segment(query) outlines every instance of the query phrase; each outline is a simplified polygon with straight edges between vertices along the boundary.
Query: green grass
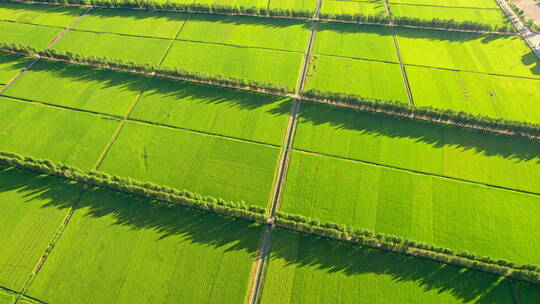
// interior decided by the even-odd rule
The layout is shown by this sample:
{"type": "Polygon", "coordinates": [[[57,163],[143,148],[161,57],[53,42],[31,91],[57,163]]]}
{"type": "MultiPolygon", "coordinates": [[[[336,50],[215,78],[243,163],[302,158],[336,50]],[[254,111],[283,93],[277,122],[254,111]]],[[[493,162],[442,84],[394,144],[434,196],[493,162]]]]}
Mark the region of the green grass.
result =
{"type": "Polygon", "coordinates": [[[520,264],[540,264],[540,245],[535,240],[540,231],[540,227],[535,220],[540,214],[540,196],[524,194],[445,179],[343,160],[295,152],[292,156],[281,207],[283,211],[371,230],[375,232],[405,237],[414,240],[460,251],[466,251],[482,256],[490,256],[496,259],[504,259],[520,264]]]}
{"type": "Polygon", "coordinates": [[[380,251],[281,230],[277,230],[273,233],[271,252],[261,303],[279,304],[284,303],[338,303],[342,304],[353,303],[365,304],[406,303],[444,304],[457,303],[492,303],[505,304],[512,303],[512,289],[509,282],[495,276],[465,269],[380,251]]]}
{"type": "Polygon", "coordinates": [[[121,116],[125,116],[134,100],[144,87],[145,80],[142,76],[114,71],[107,69],[102,69],[59,62],[39,60],[5,91],[3,95],[42,102],[73,108],[121,116]]]}
{"type": "Polygon", "coordinates": [[[321,11],[322,16],[326,16],[324,15],[329,14],[331,19],[333,16],[346,15],[352,15],[359,14],[367,16],[379,15],[382,16],[387,16],[383,1],[355,1],[333,0],[322,0],[321,11]]]}
{"type": "Polygon", "coordinates": [[[25,57],[17,55],[10,54],[4,53],[0,53],[0,84],[6,84],[10,81],[23,69],[32,61],[32,58],[25,57]]]}
{"type": "Polygon", "coordinates": [[[91,56],[106,57],[110,59],[117,59],[142,64],[148,64],[157,65],[165,53],[171,41],[160,39],[125,36],[110,34],[69,31],[54,45],[53,49],[67,52],[71,52],[87,56],[91,56]]]}
{"type": "Polygon", "coordinates": [[[16,298],[15,294],[8,293],[3,291],[0,288],[0,304],[12,304],[14,303],[16,298]]]}
{"type": "Polygon", "coordinates": [[[310,60],[310,64],[304,89],[307,90],[315,88],[323,91],[340,92],[358,95],[365,98],[398,101],[408,103],[408,98],[400,67],[398,64],[342,58],[326,56],[320,56],[314,55],[310,60]]]}
{"type": "Polygon", "coordinates": [[[418,171],[453,177],[533,192],[540,193],[540,143],[516,137],[506,136],[496,136],[462,128],[448,127],[432,124],[425,124],[414,121],[360,112],[318,104],[302,103],[299,123],[293,147],[300,149],[418,171]]]}
{"type": "Polygon", "coordinates": [[[0,228],[0,238],[2,242],[0,249],[0,286],[15,290],[20,290],[28,278],[49,244],[52,238],[60,226],[70,207],[75,201],[80,191],[80,186],[67,180],[38,174],[28,171],[12,168],[0,167],[0,228]],[[62,204],[62,209],[56,206],[62,204]]]}
{"type": "Polygon", "coordinates": [[[241,303],[245,299],[250,271],[261,235],[260,227],[244,222],[200,212],[97,189],[91,189],[83,197],[72,219],[28,291],[28,295],[50,303],[205,303],[217,301],[227,303],[241,303]]]}
{"type": "Polygon", "coordinates": [[[229,44],[243,46],[257,47],[304,52],[307,47],[307,40],[310,33],[311,23],[309,22],[291,19],[265,18],[246,16],[232,16],[201,14],[193,14],[183,28],[178,38],[184,40],[229,44]]]}
{"type": "Polygon", "coordinates": [[[213,75],[223,75],[237,78],[254,80],[268,83],[272,83],[286,86],[291,91],[295,88],[298,75],[303,58],[303,54],[270,50],[239,47],[182,41],[176,41],[165,59],[163,63],[164,67],[184,69],[192,72],[207,73],[213,75]]]}
{"type": "Polygon", "coordinates": [[[540,118],[537,114],[540,110],[540,89],[540,80],[524,79],[454,71],[408,66],[406,69],[411,89],[416,106],[431,106],[436,108],[449,109],[456,111],[461,111],[473,114],[505,119],[540,123],[540,118]]]}
{"type": "Polygon", "coordinates": [[[69,6],[49,5],[32,4],[9,2],[2,2],[0,5],[0,20],[6,20],[43,25],[66,27],[70,25],[77,17],[79,17],[86,8],[69,6]]]}
{"type": "Polygon", "coordinates": [[[342,23],[320,22],[317,27],[313,52],[317,54],[328,55],[387,61],[398,62],[397,55],[392,37],[392,30],[390,27],[370,25],[362,25],[342,23]]]}
{"type": "Polygon", "coordinates": [[[3,35],[0,35],[0,43],[15,43],[20,44],[38,49],[42,49],[46,48],[56,35],[60,33],[63,29],[40,26],[0,21],[0,31],[3,35]]]}
{"type": "Polygon", "coordinates": [[[539,303],[540,301],[540,286],[538,285],[528,284],[524,282],[519,282],[518,285],[519,295],[520,293],[521,299],[523,304],[530,304],[539,303]]]}
{"type": "Polygon", "coordinates": [[[397,32],[397,37],[403,61],[407,64],[411,64],[460,70],[526,77],[540,78],[540,63],[531,50],[519,36],[507,36],[492,34],[480,34],[472,33],[400,28],[397,32]]]}
{"type": "Polygon", "coordinates": [[[406,4],[429,5],[437,6],[458,7],[482,8],[486,8],[501,9],[498,5],[495,0],[388,0],[389,4],[406,4]]]}
{"type": "Polygon", "coordinates": [[[180,13],[160,12],[152,12],[140,10],[124,9],[93,9],[87,14],[77,23],[73,29],[80,30],[86,30],[100,32],[108,32],[122,34],[174,39],[181,26],[188,16],[180,13]]]}
{"type": "MultiPolygon", "coordinates": [[[[263,9],[267,9],[268,4],[268,0],[189,0],[189,2],[185,0],[172,0],[172,2],[186,3],[190,3],[192,2],[200,4],[205,4],[217,6],[238,7],[243,7],[249,9],[255,9],[259,10],[263,9]]],[[[159,0],[162,1],[167,1],[165,0],[159,0]]]]}
{"type": "Polygon", "coordinates": [[[277,145],[281,145],[290,110],[292,105],[290,99],[268,95],[259,94],[238,90],[215,87],[199,84],[158,78],[150,82],[147,89],[132,113],[131,118],[201,131],[277,145]]]}
{"type": "Polygon", "coordinates": [[[166,185],[180,189],[185,189],[205,195],[236,201],[245,200],[247,204],[266,206],[270,193],[279,152],[279,148],[270,147],[168,128],[127,122],[118,138],[113,144],[100,169],[111,174],[130,177],[136,180],[145,181],[166,185]]]}
{"type": "Polygon", "coordinates": [[[55,108],[29,103],[0,98],[0,139],[0,151],[9,152],[39,158],[74,166],[84,169],[89,169],[95,164],[120,121],[103,118],[96,115],[55,108]]]}
{"type": "Polygon", "coordinates": [[[416,18],[427,21],[430,21],[434,19],[447,20],[453,20],[457,22],[474,22],[489,25],[493,27],[511,26],[510,22],[507,18],[502,10],[466,8],[447,7],[437,6],[418,6],[408,5],[390,4],[389,9],[392,15],[397,18],[401,17],[416,18]]]}
{"type": "Polygon", "coordinates": [[[297,0],[293,1],[287,0],[269,0],[269,8],[271,9],[289,11],[301,11],[310,13],[314,12],[316,5],[316,0],[297,0]]]}

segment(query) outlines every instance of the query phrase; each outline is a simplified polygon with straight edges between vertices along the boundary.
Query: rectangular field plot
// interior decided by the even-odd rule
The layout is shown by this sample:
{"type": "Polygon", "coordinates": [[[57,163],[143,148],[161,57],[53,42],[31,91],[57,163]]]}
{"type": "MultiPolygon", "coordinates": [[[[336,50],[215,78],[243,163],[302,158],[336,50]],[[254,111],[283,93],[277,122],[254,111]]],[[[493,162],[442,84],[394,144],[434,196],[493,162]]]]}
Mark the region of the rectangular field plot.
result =
{"type": "Polygon", "coordinates": [[[392,36],[392,28],[383,26],[350,24],[344,23],[320,22],[317,27],[313,52],[317,54],[376,60],[398,62],[397,54],[395,48],[392,36]]]}
{"type": "Polygon", "coordinates": [[[323,18],[334,19],[339,16],[344,15],[351,15],[376,16],[382,19],[388,17],[384,5],[384,1],[356,1],[334,0],[322,0],[320,16],[323,18]]]}
{"type": "Polygon", "coordinates": [[[25,57],[18,55],[11,54],[5,53],[0,53],[0,84],[6,84],[10,82],[18,73],[30,64],[33,59],[31,58],[25,57]]]}
{"type": "Polygon", "coordinates": [[[304,21],[291,19],[265,18],[246,16],[232,16],[201,14],[193,14],[184,26],[177,39],[205,42],[230,44],[235,45],[304,52],[307,47],[307,40],[310,33],[311,23],[304,21]]]}
{"type": "Polygon", "coordinates": [[[262,233],[260,227],[249,223],[191,210],[97,189],[90,189],[83,197],[69,224],[31,286],[27,294],[49,303],[200,303],[210,302],[242,303],[246,297],[250,271],[262,233]]]}
{"type": "Polygon", "coordinates": [[[463,8],[434,6],[421,6],[409,5],[389,4],[389,10],[393,17],[397,19],[402,18],[416,18],[428,22],[434,19],[443,20],[452,20],[456,22],[473,22],[488,25],[495,29],[506,27],[511,30],[512,26],[502,10],[492,9],[463,8]]]}
{"type": "Polygon", "coordinates": [[[540,78],[540,62],[535,56],[532,51],[519,36],[507,36],[492,34],[481,34],[451,31],[411,29],[400,28],[396,33],[402,57],[405,64],[409,64],[450,69],[525,77],[540,78]]]}
{"type": "Polygon", "coordinates": [[[14,23],[10,22],[0,21],[0,42],[9,44],[14,43],[38,49],[42,49],[46,48],[56,35],[60,33],[63,29],[35,25],[14,23]]]}
{"type": "Polygon", "coordinates": [[[296,0],[292,1],[288,0],[269,0],[269,8],[271,12],[287,11],[300,12],[303,16],[307,17],[311,16],[314,12],[315,8],[317,4],[317,0],[296,0]]]}
{"type": "Polygon", "coordinates": [[[276,304],[303,303],[324,304],[328,303],[357,304],[418,303],[427,304],[487,303],[498,304],[512,303],[512,288],[509,282],[492,275],[428,261],[361,247],[281,230],[277,230],[273,233],[269,264],[262,294],[262,303],[276,304]]]}
{"type": "Polygon", "coordinates": [[[99,32],[106,32],[122,34],[161,38],[174,39],[177,33],[186,19],[188,15],[175,12],[176,13],[137,10],[129,9],[93,9],[88,13],[75,25],[74,30],[83,30],[99,32]]]}
{"type": "Polygon", "coordinates": [[[150,64],[155,65],[159,64],[168,47],[171,42],[167,40],[150,38],[134,37],[110,34],[85,32],[69,31],[54,45],[53,49],[61,51],[70,52],[86,56],[94,56],[126,61],[141,64],[150,64]]]}
{"type": "Polygon", "coordinates": [[[479,8],[501,9],[498,5],[495,0],[388,0],[389,4],[403,4],[418,5],[435,6],[458,7],[479,8]]]}
{"type": "Polygon", "coordinates": [[[224,199],[237,201],[244,200],[248,204],[266,206],[269,197],[279,153],[279,148],[226,139],[219,137],[161,127],[128,122],[112,146],[103,163],[100,170],[111,174],[130,177],[136,180],[145,181],[166,185],[180,189],[186,189],[207,196],[220,197],[224,199]]]}
{"type": "Polygon", "coordinates": [[[113,71],[108,69],[101,69],[80,65],[41,60],[37,62],[6,90],[3,95],[18,98],[37,101],[72,108],[120,116],[126,116],[131,105],[144,88],[146,78],[138,75],[113,71]]]}
{"type": "Polygon", "coordinates": [[[292,103],[288,98],[252,93],[244,91],[210,86],[199,84],[159,78],[151,81],[129,118],[184,128],[277,145],[281,145],[292,103]]]}
{"type": "Polygon", "coordinates": [[[463,128],[451,127],[425,123],[381,115],[360,112],[319,104],[302,103],[300,117],[294,144],[294,148],[401,168],[440,175],[537,193],[540,193],[540,143],[511,136],[497,136],[463,128]]]}
{"type": "Polygon", "coordinates": [[[406,90],[399,64],[394,64],[388,63],[327,56],[320,56],[314,55],[311,59],[304,90],[316,89],[321,91],[338,92],[352,94],[360,96],[364,98],[408,103],[408,99],[406,90]]]}
{"type": "Polygon", "coordinates": [[[49,107],[22,101],[22,102],[0,97],[0,141],[0,151],[15,153],[53,161],[89,170],[95,164],[118,125],[119,121],[104,118],[97,115],[49,107]]]}
{"type": "Polygon", "coordinates": [[[431,106],[436,108],[447,109],[498,118],[536,123],[540,123],[540,117],[536,114],[540,112],[540,79],[527,79],[462,72],[420,67],[408,66],[407,71],[410,86],[416,107],[431,106]]]}
{"type": "Polygon", "coordinates": [[[82,14],[85,8],[70,6],[72,7],[56,5],[31,4],[11,2],[2,2],[0,5],[0,20],[8,20],[18,22],[52,26],[65,27],[69,26],[74,20],[82,14]]]}
{"type": "Polygon", "coordinates": [[[293,91],[295,86],[304,54],[271,50],[199,43],[184,41],[176,41],[165,59],[163,63],[163,67],[176,68],[201,73],[207,73],[213,75],[222,75],[236,78],[253,80],[285,86],[288,90],[293,91]]]}
{"type": "Polygon", "coordinates": [[[540,215],[540,195],[531,195],[425,175],[421,175],[372,165],[296,152],[292,156],[284,192],[282,207],[283,211],[371,230],[376,233],[382,233],[399,236],[430,244],[459,251],[466,251],[482,256],[490,256],[496,259],[504,259],[520,264],[538,264],[540,260],[540,244],[534,240],[540,232],[540,227],[535,219],[540,215]]]}
{"type": "Polygon", "coordinates": [[[0,286],[15,290],[20,290],[41,258],[54,235],[60,226],[69,209],[75,201],[80,191],[80,186],[67,180],[38,174],[28,171],[0,166],[0,238],[2,242],[0,249],[0,286]]]}

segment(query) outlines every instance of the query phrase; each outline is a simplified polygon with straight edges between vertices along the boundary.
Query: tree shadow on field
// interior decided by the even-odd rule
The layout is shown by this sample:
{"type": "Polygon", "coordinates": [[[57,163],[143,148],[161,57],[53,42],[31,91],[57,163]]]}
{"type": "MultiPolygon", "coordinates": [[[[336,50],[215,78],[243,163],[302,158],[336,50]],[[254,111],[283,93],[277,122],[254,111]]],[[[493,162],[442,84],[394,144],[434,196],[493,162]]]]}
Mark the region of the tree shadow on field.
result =
{"type": "Polygon", "coordinates": [[[75,18],[80,16],[85,9],[85,8],[70,6],[65,6],[47,3],[28,3],[16,2],[4,1],[0,3],[0,8],[9,10],[15,12],[19,12],[23,13],[28,14],[28,12],[43,13],[53,13],[71,17],[75,18]]]}
{"type": "Polygon", "coordinates": [[[321,125],[325,124],[336,130],[346,130],[355,131],[355,135],[359,137],[365,135],[394,138],[406,138],[429,145],[434,148],[439,149],[446,147],[456,147],[461,151],[467,151],[471,150],[484,156],[497,156],[517,162],[524,161],[536,160],[536,164],[540,164],[540,142],[515,136],[497,135],[461,127],[418,121],[407,118],[400,118],[380,113],[369,113],[331,105],[303,102],[300,108],[300,117],[299,128],[302,128],[302,124],[313,125],[321,125]]]}
{"type": "MultiPolygon", "coordinates": [[[[2,72],[20,71],[21,70],[25,68],[31,61],[31,59],[29,58],[17,55],[10,54],[4,53],[0,53],[0,66],[2,66],[2,72]]],[[[5,79],[4,83],[5,82],[6,82],[10,79],[5,79]]],[[[1,79],[0,78],[0,83],[3,83],[1,79]]]]}
{"type": "Polygon", "coordinates": [[[521,60],[523,64],[531,67],[529,67],[531,71],[534,75],[540,75],[540,60],[536,56],[532,50],[526,54],[522,56],[521,60]]]}
{"type": "MultiPolygon", "coordinates": [[[[378,275],[391,278],[393,282],[409,282],[423,291],[434,291],[438,293],[449,293],[458,300],[465,302],[475,300],[479,303],[505,303],[503,294],[510,293],[506,283],[501,283],[499,277],[415,258],[407,257],[335,241],[327,240],[276,229],[272,239],[270,270],[275,259],[284,260],[286,265],[298,268],[310,268],[330,274],[342,273],[352,280],[364,274],[378,275]]],[[[111,223],[111,230],[116,226],[128,226],[129,232],[118,232],[117,238],[132,237],[130,231],[147,231],[156,235],[154,242],[169,238],[177,238],[179,246],[185,242],[215,248],[229,252],[245,252],[255,257],[264,231],[262,226],[244,221],[220,216],[210,213],[185,208],[121,193],[90,187],[76,204],[75,217],[84,217],[90,220],[102,220],[111,223]]],[[[0,167],[0,207],[2,202],[2,194],[7,191],[18,191],[22,197],[27,197],[30,204],[35,197],[46,201],[41,208],[57,208],[66,210],[74,205],[76,195],[66,195],[68,188],[76,186],[60,178],[46,176],[18,169],[0,167]]],[[[97,265],[96,267],[107,267],[107,265],[97,265]]]]}

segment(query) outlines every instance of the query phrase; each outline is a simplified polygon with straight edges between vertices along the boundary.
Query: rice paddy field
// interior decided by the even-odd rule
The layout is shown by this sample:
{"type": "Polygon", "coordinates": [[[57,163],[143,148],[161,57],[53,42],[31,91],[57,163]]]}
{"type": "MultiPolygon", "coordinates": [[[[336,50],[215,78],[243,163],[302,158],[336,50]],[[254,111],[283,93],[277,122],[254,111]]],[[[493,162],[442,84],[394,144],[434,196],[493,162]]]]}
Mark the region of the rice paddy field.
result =
{"type": "MultiPolygon", "coordinates": [[[[540,265],[540,223],[540,144],[536,138],[455,125],[444,121],[425,121],[353,107],[333,99],[340,93],[377,103],[397,102],[405,107],[448,110],[538,126],[540,106],[540,61],[519,34],[484,33],[319,20],[342,14],[386,17],[385,2],[336,0],[171,0],[178,4],[197,4],[217,10],[238,7],[259,17],[224,13],[168,11],[6,2],[0,4],[0,104],[0,304],[129,303],[444,303],[538,304],[540,288],[531,278],[501,276],[434,261],[432,257],[420,258],[413,247],[404,253],[379,250],[341,241],[281,229],[272,224],[275,210],[392,236],[521,265],[540,265]],[[90,179],[78,184],[64,166],[58,176],[45,175],[40,169],[5,162],[6,152],[76,167],[83,172],[96,171],[131,180],[190,191],[196,197],[213,197],[267,210],[261,222],[245,220],[236,209],[227,216],[149,199],[142,190],[137,195],[96,187],[90,179]],[[200,74],[203,81],[65,60],[8,50],[4,45],[12,43],[41,50],[46,49],[200,74]],[[284,88],[287,92],[250,88],[249,80],[284,88]],[[212,77],[239,79],[237,86],[216,84],[205,80],[212,77]],[[315,101],[305,98],[306,93],[321,92],[329,98],[315,101]],[[284,11],[303,18],[277,17],[284,11]]],[[[499,26],[510,24],[495,0],[389,0],[387,4],[393,17],[455,19],[499,26]]]]}

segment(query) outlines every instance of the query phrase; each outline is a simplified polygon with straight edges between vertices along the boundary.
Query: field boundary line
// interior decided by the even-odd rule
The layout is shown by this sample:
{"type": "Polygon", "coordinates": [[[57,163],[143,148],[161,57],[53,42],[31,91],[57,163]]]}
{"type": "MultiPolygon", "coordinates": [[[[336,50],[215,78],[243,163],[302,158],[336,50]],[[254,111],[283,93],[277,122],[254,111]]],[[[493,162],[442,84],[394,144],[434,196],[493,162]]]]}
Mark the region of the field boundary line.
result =
{"type": "MultiPolygon", "coordinates": [[[[271,238],[273,230],[273,225],[267,225],[266,230],[262,238],[262,244],[260,248],[260,255],[255,263],[256,271],[254,280],[250,296],[248,303],[252,304],[256,304],[260,302],[260,297],[262,294],[262,290],[264,278],[268,265],[269,254],[271,246],[271,238]]],[[[252,280],[252,278],[249,279],[252,280]]]]}
{"type": "Polygon", "coordinates": [[[187,22],[188,19],[186,19],[181,25],[176,33],[174,37],[170,42],[161,59],[158,64],[158,66],[161,66],[167,56],[172,48],[174,44],[180,33],[184,27],[187,22]]]}
{"type": "Polygon", "coordinates": [[[525,304],[522,299],[521,294],[521,293],[518,286],[517,285],[518,283],[514,282],[516,281],[512,279],[508,279],[510,282],[512,287],[513,293],[513,299],[515,304],[525,304]]]}
{"type": "Polygon", "coordinates": [[[60,33],[55,36],[46,48],[48,49],[55,45],[58,41],[59,40],[73,27],[92,9],[92,6],[89,6],[88,8],[81,13],[81,15],[76,18],[65,28],[60,33]]]}
{"type": "Polygon", "coordinates": [[[503,77],[522,79],[526,79],[531,80],[540,81],[540,75],[539,78],[538,78],[523,76],[509,75],[494,73],[465,70],[456,69],[440,67],[429,66],[416,64],[404,63],[404,66],[408,66],[425,68],[443,70],[456,72],[469,73],[484,75],[503,77]]]}
{"type": "Polygon", "coordinates": [[[79,203],[82,198],[88,187],[86,184],[82,184],[81,190],[80,190],[78,195],[74,201],[70,209],[67,213],[48,245],[41,257],[24,284],[20,291],[19,295],[16,299],[15,304],[19,303],[21,296],[25,296],[26,293],[46,261],[48,257],[61,237],[67,226],[71,220],[77,208],[77,204],[79,203]]]}
{"type": "MultiPolygon", "coordinates": [[[[214,12],[191,10],[175,10],[153,9],[149,9],[132,7],[128,8],[123,6],[123,9],[137,10],[141,11],[172,12],[188,14],[224,15],[227,16],[247,16],[265,18],[283,19],[306,20],[313,20],[314,18],[294,16],[276,16],[267,14],[267,15],[244,13],[236,13],[214,12]]],[[[458,32],[481,33],[488,34],[486,33],[517,36],[517,33],[507,32],[474,30],[457,29],[455,28],[442,28],[426,26],[402,25],[390,25],[387,23],[381,23],[358,21],[349,21],[345,20],[324,18],[319,20],[324,21],[328,21],[340,23],[367,24],[396,27],[413,28],[437,30],[458,32]]],[[[41,1],[17,0],[8,0],[13,2],[28,3],[44,5],[72,6],[81,7],[90,7],[86,4],[64,3],[53,3],[49,2],[45,3],[41,1]]],[[[94,5],[93,8],[110,8],[112,7],[94,5]]],[[[365,2],[363,1],[352,1],[355,2],[365,2]]]]}
{"type": "Polygon", "coordinates": [[[39,57],[35,57],[27,66],[20,71],[6,84],[0,89],[0,96],[19,78],[21,77],[23,73],[32,67],[39,59],[39,57]]]}
{"type": "Polygon", "coordinates": [[[403,3],[390,3],[391,5],[406,6],[418,6],[425,7],[444,8],[448,8],[465,9],[484,10],[489,10],[500,11],[500,9],[499,8],[495,8],[475,7],[470,7],[450,6],[439,5],[427,4],[421,4],[403,3]]]}
{"type": "Polygon", "coordinates": [[[44,24],[40,24],[29,22],[20,21],[5,19],[1,19],[0,22],[13,23],[18,24],[33,25],[31,26],[45,27],[57,29],[65,29],[65,27],[60,26],[48,25],[44,24]]]}
{"type": "Polygon", "coordinates": [[[517,189],[513,188],[475,181],[433,173],[404,168],[388,165],[368,161],[345,157],[320,152],[316,152],[295,148],[294,148],[291,150],[301,153],[313,155],[335,159],[342,160],[355,163],[359,163],[372,166],[385,168],[408,173],[429,176],[438,178],[443,179],[453,180],[453,181],[471,184],[474,184],[491,188],[495,188],[500,190],[504,190],[524,194],[536,196],[540,196],[540,193],[524,190],[517,189]]]}
{"type": "MultiPolygon", "coordinates": [[[[132,118],[128,118],[127,121],[160,127],[174,129],[183,131],[191,133],[206,135],[214,137],[218,137],[233,141],[238,141],[248,143],[276,148],[280,148],[281,146],[276,144],[272,144],[259,141],[246,139],[204,131],[198,130],[182,127],[165,124],[157,122],[153,122],[140,119],[132,118]]],[[[5,98],[19,101],[39,104],[44,106],[66,110],[91,114],[108,119],[112,119],[114,120],[121,121],[124,117],[98,112],[74,108],[52,104],[49,103],[20,98],[4,95],[0,95],[0,96],[5,98]]]]}
{"type": "Polygon", "coordinates": [[[412,92],[405,67],[403,63],[403,62],[398,42],[397,38],[395,34],[396,33],[392,33],[392,37],[393,39],[394,45],[399,62],[400,67],[402,74],[402,76],[407,93],[410,105],[414,107],[414,101],[412,92]]]}
{"type": "Polygon", "coordinates": [[[144,230],[139,230],[140,235],[136,245],[132,252],[128,263],[122,277],[121,283],[118,288],[115,294],[115,296],[112,302],[112,303],[116,303],[119,294],[125,282],[126,277],[133,260],[134,257],[140,245],[142,238],[143,238],[144,230]]]}

